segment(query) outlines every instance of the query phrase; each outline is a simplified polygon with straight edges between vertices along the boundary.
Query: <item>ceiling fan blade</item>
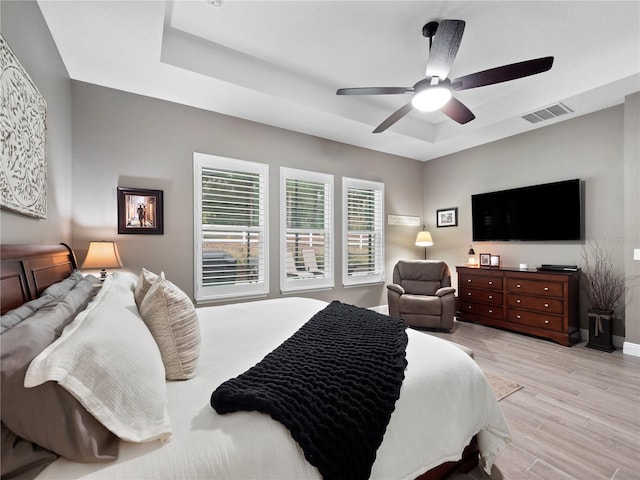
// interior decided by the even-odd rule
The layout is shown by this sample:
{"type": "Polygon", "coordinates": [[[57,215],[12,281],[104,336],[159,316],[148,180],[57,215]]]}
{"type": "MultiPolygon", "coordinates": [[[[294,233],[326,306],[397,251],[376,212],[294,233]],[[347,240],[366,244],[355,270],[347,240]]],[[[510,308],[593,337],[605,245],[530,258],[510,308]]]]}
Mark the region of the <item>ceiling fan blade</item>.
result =
{"type": "Polygon", "coordinates": [[[355,88],[342,88],[337,90],[336,93],[338,95],[369,95],[392,94],[402,94],[413,91],[413,87],[359,87],[355,88]]]}
{"type": "Polygon", "coordinates": [[[436,76],[442,79],[446,79],[457,54],[462,38],[465,26],[465,21],[461,20],[444,20],[438,24],[429,53],[428,62],[426,72],[426,77],[432,77],[436,76]]]}
{"type": "Polygon", "coordinates": [[[380,133],[384,131],[394,124],[399,120],[410,112],[413,108],[411,102],[409,102],[396,111],[380,124],[372,133],[380,133]]]}
{"type": "Polygon", "coordinates": [[[471,74],[451,80],[454,90],[465,90],[508,81],[544,72],[550,69],[553,65],[554,57],[549,56],[525,61],[494,68],[471,74]]]}
{"type": "Polygon", "coordinates": [[[461,102],[455,98],[451,98],[447,104],[441,108],[441,111],[450,118],[457,122],[461,124],[465,124],[474,119],[475,119],[475,115],[461,102]]]}

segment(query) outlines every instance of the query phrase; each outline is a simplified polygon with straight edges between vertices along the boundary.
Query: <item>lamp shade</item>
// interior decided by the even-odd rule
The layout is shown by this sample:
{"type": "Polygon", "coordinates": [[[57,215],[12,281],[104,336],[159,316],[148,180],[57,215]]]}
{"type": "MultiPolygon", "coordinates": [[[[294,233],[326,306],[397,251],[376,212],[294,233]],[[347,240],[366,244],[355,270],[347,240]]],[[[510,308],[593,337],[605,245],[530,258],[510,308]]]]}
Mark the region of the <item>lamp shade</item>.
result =
{"type": "Polygon", "coordinates": [[[475,255],[476,255],[475,251],[471,245],[468,251],[468,264],[471,265],[475,265],[476,263],[475,255]]]}
{"type": "Polygon", "coordinates": [[[90,269],[95,268],[105,269],[106,268],[119,268],[123,266],[115,242],[107,241],[96,241],[90,243],[87,255],[82,265],[82,268],[90,269]]]}
{"type": "Polygon", "coordinates": [[[432,246],[433,245],[433,241],[430,232],[429,232],[425,230],[418,232],[416,239],[415,245],[417,246],[424,247],[432,246]]]}

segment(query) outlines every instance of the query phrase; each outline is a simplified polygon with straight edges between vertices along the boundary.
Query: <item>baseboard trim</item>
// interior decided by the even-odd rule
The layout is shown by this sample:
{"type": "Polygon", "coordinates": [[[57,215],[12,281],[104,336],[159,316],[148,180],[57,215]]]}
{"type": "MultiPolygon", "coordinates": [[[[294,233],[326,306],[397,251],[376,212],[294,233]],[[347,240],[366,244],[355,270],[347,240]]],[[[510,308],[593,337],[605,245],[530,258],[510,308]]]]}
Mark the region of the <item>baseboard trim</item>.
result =
{"type": "Polygon", "coordinates": [[[624,342],[623,347],[623,354],[626,354],[631,356],[640,357],[640,344],[636,344],[629,342],[624,342]]]}
{"type": "MultiPolygon", "coordinates": [[[[612,342],[615,348],[618,349],[623,349],[625,342],[625,337],[622,337],[614,335],[612,337],[612,342]]],[[[581,339],[586,340],[590,339],[589,338],[589,330],[587,329],[580,329],[581,337],[581,339]]]]}
{"type": "Polygon", "coordinates": [[[388,315],[388,305],[378,305],[380,306],[369,307],[369,309],[377,312],[383,314],[388,315]]]}

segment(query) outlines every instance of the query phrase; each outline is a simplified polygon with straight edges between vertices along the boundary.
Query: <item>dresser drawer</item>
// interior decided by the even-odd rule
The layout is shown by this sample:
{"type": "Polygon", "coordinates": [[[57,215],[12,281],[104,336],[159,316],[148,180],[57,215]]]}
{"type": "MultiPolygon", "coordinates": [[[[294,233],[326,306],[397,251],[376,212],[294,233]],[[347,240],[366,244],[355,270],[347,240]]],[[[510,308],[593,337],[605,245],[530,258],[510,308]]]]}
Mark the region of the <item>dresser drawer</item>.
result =
{"type": "Polygon", "coordinates": [[[546,281],[519,279],[521,278],[506,278],[506,290],[509,292],[519,292],[528,294],[550,296],[558,297],[562,298],[564,295],[563,282],[546,281]]]}
{"type": "Polygon", "coordinates": [[[562,300],[551,298],[538,297],[509,293],[507,295],[507,306],[534,310],[545,313],[563,314],[564,310],[564,304],[562,300]]]}
{"type": "Polygon", "coordinates": [[[528,326],[550,330],[559,331],[563,331],[562,317],[537,313],[529,311],[508,308],[506,313],[507,321],[528,326]]]}
{"type": "Polygon", "coordinates": [[[503,310],[502,306],[496,306],[485,304],[472,302],[461,300],[460,304],[461,306],[461,313],[463,314],[478,315],[495,319],[501,320],[503,316],[503,310]]]}
{"type": "Polygon", "coordinates": [[[485,289],[496,290],[502,290],[503,283],[502,281],[502,277],[498,275],[497,276],[479,275],[467,275],[463,274],[460,275],[459,284],[460,288],[465,287],[469,287],[485,289]]]}
{"type": "Polygon", "coordinates": [[[461,299],[470,301],[488,303],[498,305],[502,305],[503,301],[503,293],[498,291],[490,290],[483,290],[474,288],[462,287],[460,294],[461,299]]]}

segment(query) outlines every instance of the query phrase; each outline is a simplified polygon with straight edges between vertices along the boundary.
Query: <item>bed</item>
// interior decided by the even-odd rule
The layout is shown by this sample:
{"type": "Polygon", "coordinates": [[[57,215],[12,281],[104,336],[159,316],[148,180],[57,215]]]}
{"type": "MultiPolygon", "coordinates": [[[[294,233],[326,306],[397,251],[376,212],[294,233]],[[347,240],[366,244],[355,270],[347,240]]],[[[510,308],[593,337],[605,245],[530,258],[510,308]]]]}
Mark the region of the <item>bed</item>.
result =
{"type": "MultiPolygon", "coordinates": [[[[328,307],[325,301],[292,297],[194,309],[199,332],[199,353],[183,380],[165,381],[164,375],[170,371],[158,349],[162,341],[150,334],[140,315],[148,309],[148,296],[166,279],[151,281],[140,305],[134,302],[143,277],[141,273],[115,272],[99,289],[90,276],[77,283],[94,292],[65,322],[65,329],[57,328],[56,337],[29,365],[25,377],[26,393],[45,386],[56,386],[58,395],[70,393],[98,422],[97,428],[107,427],[101,440],[105,445],[90,462],[69,460],[76,454],[51,456],[51,452],[34,447],[41,455],[40,466],[15,471],[18,478],[27,478],[35,471],[39,480],[67,478],[136,479],[174,478],[267,479],[322,479],[318,469],[311,465],[287,429],[268,415],[251,410],[219,415],[210,405],[211,394],[218,386],[248,370],[299,330],[311,318],[328,307]],[[124,410],[113,415],[101,402],[133,377],[138,392],[125,392],[130,403],[113,407],[124,410]],[[80,360],[63,356],[64,346],[90,344],[90,325],[102,328],[98,342],[82,351],[80,360]],[[67,372],[86,369],[93,360],[105,370],[85,383],[67,372]],[[150,416],[158,414],[137,431],[132,426],[143,416],[150,416]],[[61,375],[58,355],[74,365],[61,375]],[[107,355],[116,355],[104,364],[107,355]]],[[[464,351],[441,339],[408,328],[406,352],[407,366],[398,398],[370,471],[370,479],[445,479],[454,469],[473,469],[479,460],[488,473],[499,451],[509,439],[509,431],[491,388],[476,363],[464,351]]],[[[8,318],[7,312],[36,301],[78,272],[73,250],[63,244],[51,246],[3,245],[1,253],[2,318],[8,318]]],[[[5,461],[5,426],[13,422],[4,407],[12,393],[3,387],[3,465],[5,461]]],[[[28,316],[2,334],[1,339],[17,327],[33,322],[28,316]]],[[[16,445],[20,437],[11,437],[16,445]]],[[[96,450],[94,439],[89,447],[96,450]]]]}

